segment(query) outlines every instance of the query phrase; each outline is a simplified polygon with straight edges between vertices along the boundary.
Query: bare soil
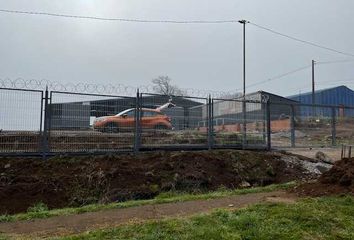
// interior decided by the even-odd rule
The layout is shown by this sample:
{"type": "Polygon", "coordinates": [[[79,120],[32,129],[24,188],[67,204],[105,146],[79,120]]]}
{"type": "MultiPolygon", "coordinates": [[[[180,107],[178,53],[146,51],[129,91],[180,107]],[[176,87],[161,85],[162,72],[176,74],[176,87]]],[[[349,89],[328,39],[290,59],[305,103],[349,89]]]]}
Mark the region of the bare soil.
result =
{"type": "Polygon", "coordinates": [[[302,196],[314,196],[333,195],[350,194],[354,195],[354,158],[349,159],[344,159],[336,162],[332,168],[327,172],[321,175],[317,181],[303,184],[299,186],[292,190],[294,192],[302,196]]]}
{"type": "Polygon", "coordinates": [[[248,205],[266,201],[279,203],[280,202],[291,203],[296,200],[296,196],[280,191],[266,193],[258,193],[207,200],[201,200],[173,203],[141,206],[123,209],[117,209],[67,216],[54,217],[47,219],[39,219],[31,221],[23,221],[11,223],[4,223],[0,224],[0,232],[10,235],[23,235],[28,238],[39,237],[47,237],[60,236],[78,233],[90,230],[104,228],[112,227],[133,221],[138,222],[146,220],[159,219],[169,217],[181,217],[209,211],[216,208],[226,208],[233,209],[245,207],[248,205]]]}
{"type": "Polygon", "coordinates": [[[302,179],[317,177],[305,171],[301,165],[285,163],[281,158],[287,153],[278,153],[230,150],[212,150],[214,151],[176,152],[163,152],[117,155],[72,157],[62,156],[44,160],[40,158],[0,158],[0,214],[10,214],[24,212],[31,206],[40,202],[46,204],[50,209],[57,208],[80,206],[93,203],[105,203],[137,199],[146,199],[151,198],[162,192],[171,190],[193,192],[201,192],[215,190],[221,187],[233,189],[246,185],[255,186],[262,186],[275,183],[282,183],[302,179]]]}

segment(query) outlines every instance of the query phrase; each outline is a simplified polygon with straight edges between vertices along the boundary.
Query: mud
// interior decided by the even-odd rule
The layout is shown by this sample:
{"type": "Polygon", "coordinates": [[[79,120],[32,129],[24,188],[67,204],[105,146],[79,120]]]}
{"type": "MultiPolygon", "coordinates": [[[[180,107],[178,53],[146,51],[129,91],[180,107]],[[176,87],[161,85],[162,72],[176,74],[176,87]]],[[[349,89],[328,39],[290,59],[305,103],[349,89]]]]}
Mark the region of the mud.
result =
{"type": "Polygon", "coordinates": [[[350,194],[354,195],[354,158],[349,159],[344,159],[336,162],[332,168],[327,172],[321,175],[317,181],[303,184],[296,188],[291,191],[295,192],[302,196],[313,196],[336,195],[350,194]]]}
{"type": "Polygon", "coordinates": [[[44,203],[50,208],[59,208],[73,206],[79,206],[92,203],[104,203],[137,199],[146,199],[151,198],[162,192],[174,190],[175,191],[200,192],[225,188],[232,189],[247,185],[254,186],[261,186],[276,183],[282,183],[294,180],[314,178],[313,174],[309,173],[300,165],[287,163],[281,160],[283,153],[276,153],[228,150],[212,150],[214,151],[176,152],[165,152],[143,153],[136,155],[116,155],[73,157],[62,156],[45,160],[38,158],[0,158],[0,214],[11,214],[25,211],[31,206],[40,202],[44,203]]]}

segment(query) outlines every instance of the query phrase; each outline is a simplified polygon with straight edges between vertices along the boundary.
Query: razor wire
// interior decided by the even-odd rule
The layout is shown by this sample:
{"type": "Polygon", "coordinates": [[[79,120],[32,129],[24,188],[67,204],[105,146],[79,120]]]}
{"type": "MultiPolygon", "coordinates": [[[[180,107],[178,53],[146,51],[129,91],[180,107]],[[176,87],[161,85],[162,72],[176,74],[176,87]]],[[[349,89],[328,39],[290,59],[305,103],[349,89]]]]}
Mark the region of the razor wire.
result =
{"type": "MultiPolygon", "coordinates": [[[[65,83],[53,81],[46,79],[30,79],[18,78],[14,79],[8,78],[0,78],[0,88],[26,89],[31,90],[45,90],[65,92],[73,92],[95,94],[106,94],[110,95],[131,96],[135,96],[138,88],[140,92],[151,93],[155,93],[155,87],[151,85],[142,85],[135,87],[122,84],[106,84],[84,83],[81,82],[77,83],[65,83]]],[[[224,91],[206,90],[190,88],[181,88],[181,96],[206,97],[210,96],[217,98],[235,98],[240,96],[240,93],[235,92],[231,91],[224,91]]]]}

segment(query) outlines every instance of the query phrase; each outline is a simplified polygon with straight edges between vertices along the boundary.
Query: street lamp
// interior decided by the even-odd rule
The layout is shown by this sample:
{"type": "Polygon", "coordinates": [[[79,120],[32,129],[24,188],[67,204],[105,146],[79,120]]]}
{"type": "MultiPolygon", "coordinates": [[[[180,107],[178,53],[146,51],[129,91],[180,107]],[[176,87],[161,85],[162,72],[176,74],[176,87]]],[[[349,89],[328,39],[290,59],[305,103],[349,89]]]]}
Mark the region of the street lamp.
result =
{"type": "Polygon", "coordinates": [[[246,20],[239,20],[238,22],[242,24],[243,24],[243,96],[245,100],[246,88],[246,57],[246,53],[245,32],[246,34],[245,30],[246,24],[247,23],[249,22],[246,20]]]}
{"type": "Polygon", "coordinates": [[[246,54],[245,35],[245,27],[247,22],[248,24],[248,21],[244,20],[240,20],[239,23],[243,24],[243,92],[242,111],[243,118],[242,137],[242,147],[245,148],[247,143],[247,137],[246,132],[247,134],[246,123],[247,123],[246,120],[246,86],[246,54]]]}

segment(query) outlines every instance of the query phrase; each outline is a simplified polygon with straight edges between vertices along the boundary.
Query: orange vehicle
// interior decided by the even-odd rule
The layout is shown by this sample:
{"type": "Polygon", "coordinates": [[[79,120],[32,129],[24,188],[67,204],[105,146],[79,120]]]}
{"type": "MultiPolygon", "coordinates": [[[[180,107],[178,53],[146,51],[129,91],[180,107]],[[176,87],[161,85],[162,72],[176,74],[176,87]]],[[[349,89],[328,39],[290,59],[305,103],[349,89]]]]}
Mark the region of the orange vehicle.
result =
{"type": "MultiPolygon", "coordinates": [[[[115,133],[122,131],[127,131],[131,130],[135,128],[135,108],[131,108],[123,111],[116,115],[112,116],[106,116],[95,119],[93,126],[94,129],[104,132],[108,132],[115,133]]],[[[146,108],[142,108],[141,113],[141,128],[146,129],[157,129],[164,130],[172,129],[171,120],[168,116],[161,112],[161,108],[153,109],[146,108]]]]}

